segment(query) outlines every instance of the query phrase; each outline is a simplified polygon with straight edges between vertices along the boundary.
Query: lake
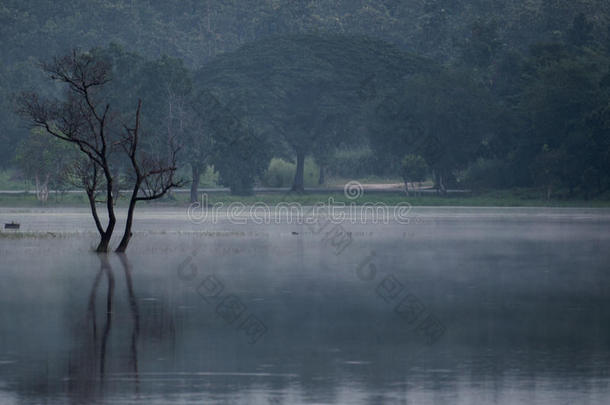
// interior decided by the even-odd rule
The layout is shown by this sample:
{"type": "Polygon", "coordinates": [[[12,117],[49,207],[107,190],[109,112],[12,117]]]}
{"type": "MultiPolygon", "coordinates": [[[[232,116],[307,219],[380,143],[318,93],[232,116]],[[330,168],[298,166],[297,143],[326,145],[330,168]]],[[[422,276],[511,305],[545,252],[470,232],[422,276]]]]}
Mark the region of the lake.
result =
{"type": "Polygon", "coordinates": [[[541,208],[414,208],[409,221],[381,223],[369,220],[304,223],[282,219],[268,223],[228,221],[226,212],[214,221],[195,223],[182,208],[154,208],[143,205],[136,215],[134,238],[125,256],[92,254],[97,235],[87,209],[0,209],[0,222],[21,222],[20,232],[2,231],[0,238],[0,404],[481,404],[597,404],[609,402],[610,328],[610,210],[541,208]]]}

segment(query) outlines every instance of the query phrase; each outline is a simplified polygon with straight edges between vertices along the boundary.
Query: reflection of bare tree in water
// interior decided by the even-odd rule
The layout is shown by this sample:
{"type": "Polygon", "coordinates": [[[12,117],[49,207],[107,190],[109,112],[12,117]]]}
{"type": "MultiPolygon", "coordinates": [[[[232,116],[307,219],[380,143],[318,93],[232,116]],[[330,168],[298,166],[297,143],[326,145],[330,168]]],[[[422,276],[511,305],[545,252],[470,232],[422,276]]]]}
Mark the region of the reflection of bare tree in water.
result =
{"type": "MultiPolygon", "coordinates": [[[[95,277],[89,295],[84,333],[79,342],[78,352],[71,354],[68,369],[69,380],[68,389],[76,403],[87,403],[96,396],[96,386],[99,382],[100,394],[103,393],[104,384],[107,366],[107,351],[113,318],[113,305],[115,285],[115,280],[112,267],[106,254],[98,254],[100,267],[95,277]],[[99,289],[104,275],[107,280],[106,303],[106,312],[101,341],[98,340],[98,328],[96,304],[99,289]]],[[[131,265],[125,254],[120,254],[119,258],[124,271],[127,289],[128,299],[133,326],[131,334],[131,341],[129,346],[130,356],[130,371],[134,374],[136,392],[139,391],[137,344],[140,330],[140,320],[137,300],[135,296],[131,274],[131,265]]]]}
{"type": "Polygon", "coordinates": [[[133,287],[133,284],[131,276],[131,265],[125,253],[118,254],[121,263],[124,270],[127,287],[130,309],[133,322],[133,327],[131,336],[130,355],[131,364],[133,373],[134,373],[136,385],[136,392],[139,392],[139,377],[138,368],[137,345],[140,329],[140,319],[139,310],[133,287]]]}
{"type": "MultiPolygon", "coordinates": [[[[106,320],[101,344],[100,355],[100,381],[103,386],[105,373],[106,353],[107,342],[112,324],[112,304],[114,293],[114,285],[115,285],[113,272],[106,255],[102,254],[97,256],[99,257],[101,262],[101,267],[100,271],[104,271],[107,277],[108,283],[106,305],[106,320]]],[[[91,290],[91,292],[94,296],[89,299],[95,301],[95,294],[97,293],[97,288],[91,290]]],[[[96,317],[96,313],[93,313],[93,317],[96,317]]]]}

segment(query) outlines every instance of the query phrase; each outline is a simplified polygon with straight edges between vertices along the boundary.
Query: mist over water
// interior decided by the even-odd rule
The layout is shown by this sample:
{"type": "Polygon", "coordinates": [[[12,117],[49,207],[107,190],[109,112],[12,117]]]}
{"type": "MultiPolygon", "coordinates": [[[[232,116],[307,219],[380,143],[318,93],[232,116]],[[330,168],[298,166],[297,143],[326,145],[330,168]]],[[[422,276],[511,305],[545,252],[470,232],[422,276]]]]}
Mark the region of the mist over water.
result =
{"type": "Polygon", "coordinates": [[[0,0],[0,405],[382,404],[537,405],[610,403],[610,1],[606,0],[241,0],[95,0],[0,0]]]}
{"type": "Polygon", "coordinates": [[[610,354],[608,249],[610,217],[609,210],[565,209],[416,208],[412,214],[420,219],[409,224],[343,224],[353,241],[338,255],[331,241],[302,224],[236,225],[221,220],[214,224],[192,224],[181,209],[143,209],[137,213],[136,234],[126,256],[93,254],[96,234],[73,230],[94,229],[86,210],[0,210],[0,223],[19,217],[25,237],[0,235],[0,404],[85,404],[244,403],[265,404],[300,403],[509,404],[604,403],[610,394],[608,368],[610,354]],[[436,333],[414,321],[414,312],[401,311],[407,301],[438,321],[436,333]]]}

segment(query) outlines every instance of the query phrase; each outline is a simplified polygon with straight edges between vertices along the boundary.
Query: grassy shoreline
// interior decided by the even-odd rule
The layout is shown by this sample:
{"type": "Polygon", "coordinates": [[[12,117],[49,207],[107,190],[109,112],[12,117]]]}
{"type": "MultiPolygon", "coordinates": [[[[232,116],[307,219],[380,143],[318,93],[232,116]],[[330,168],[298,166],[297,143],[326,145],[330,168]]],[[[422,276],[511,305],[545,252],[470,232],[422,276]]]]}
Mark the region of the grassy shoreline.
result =
{"type": "MultiPolygon", "coordinates": [[[[252,205],[256,203],[264,203],[270,205],[282,203],[297,203],[303,205],[338,203],[359,205],[380,203],[391,206],[407,202],[414,206],[431,207],[439,206],[470,207],[562,207],[595,208],[610,208],[610,199],[593,199],[589,200],[560,197],[549,200],[544,199],[539,190],[523,189],[521,190],[502,190],[479,192],[466,195],[452,195],[442,196],[438,195],[410,196],[400,193],[372,193],[363,195],[356,199],[349,199],[342,193],[333,192],[325,193],[298,194],[294,193],[262,193],[251,196],[234,196],[227,193],[215,193],[207,195],[208,205],[220,204],[241,203],[245,205],[252,205]]],[[[27,208],[62,207],[87,207],[88,203],[84,195],[71,194],[60,197],[50,195],[48,201],[44,204],[36,200],[35,195],[17,194],[0,194],[0,207],[22,207],[27,208]]],[[[188,194],[176,194],[170,197],[148,203],[140,203],[142,207],[167,206],[185,207],[189,205],[188,194]]],[[[127,198],[120,198],[117,207],[126,207],[128,203],[127,198]]]]}

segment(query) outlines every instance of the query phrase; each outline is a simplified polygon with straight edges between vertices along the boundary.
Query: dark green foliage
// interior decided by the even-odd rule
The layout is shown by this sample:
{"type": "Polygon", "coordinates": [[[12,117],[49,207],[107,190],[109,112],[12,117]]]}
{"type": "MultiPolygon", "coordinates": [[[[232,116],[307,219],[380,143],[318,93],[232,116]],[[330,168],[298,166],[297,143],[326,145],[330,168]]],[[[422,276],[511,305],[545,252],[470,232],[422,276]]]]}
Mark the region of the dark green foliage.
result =
{"type": "MultiPolygon", "coordinates": [[[[261,178],[261,185],[267,187],[281,187],[283,188],[291,186],[295,175],[296,165],[293,163],[277,158],[273,158],[270,162],[268,169],[261,178]]],[[[319,168],[313,161],[312,159],[306,159],[304,170],[304,184],[308,187],[314,187],[318,186],[317,182],[318,178],[317,177],[319,168]]]]}
{"type": "MultiPolygon", "coordinates": [[[[454,177],[470,187],[538,186],[550,193],[560,189],[589,198],[604,194],[610,186],[608,104],[610,97],[610,3],[604,0],[530,0],[525,1],[409,0],[401,1],[335,0],[311,1],[231,0],[142,2],[120,0],[30,1],[4,0],[0,8],[0,168],[14,165],[15,152],[28,143],[29,130],[14,114],[14,95],[28,89],[47,96],[62,96],[40,75],[37,63],[75,48],[86,49],[112,66],[112,80],[99,96],[110,101],[114,111],[134,112],[138,99],[142,99],[142,125],[150,135],[142,146],[147,153],[164,155],[173,141],[181,143],[180,165],[194,169],[193,176],[212,164],[220,171],[222,181],[238,193],[247,193],[263,175],[272,156],[296,161],[298,167],[305,167],[305,157],[311,156],[328,176],[359,177],[374,174],[398,176],[403,156],[416,153],[425,159],[441,188],[454,177]],[[200,94],[210,94],[217,104],[201,103],[200,94]],[[344,150],[373,151],[349,154],[344,150]]],[[[130,117],[118,117],[115,131],[130,117]]],[[[120,172],[126,162],[117,161],[112,163],[120,172]]]]}
{"type": "Polygon", "coordinates": [[[385,176],[391,176],[397,173],[396,167],[389,167],[386,161],[381,159],[369,148],[363,148],[359,149],[338,149],[330,160],[327,168],[328,174],[344,178],[360,178],[371,174],[385,176]]]}
{"type": "Polygon", "coordinates": [[[487,21],[478,20],[471,26],[471,33],[469,38],[464,46],[463,55],[464,61],[469,64],[472,64],[478,67],[487,67],[494,59],[501,45],[498,37],[496,21],[487,21]]]}
{"type": "Polygon", "coordinates": [[[571,27],[568,31],[568,42],[576,46],[581,46],[585,45],[589,43],[593,40],[593,31],[594,27],[593,23],[588,20],[584,13],[581,12],[575,17],[571,27]]]}
{"type": "Polygon", "coordinates": [[[208,156],[210,161],[218,171],[220,175],[220,182],[229,187],[234,194],[244,195],[251,194],[255,180],[261,176],[265,170],[271,157],[271,145],[268,136],[248,123],[240,114],[239,110],[221,102],[215,95],[203,89],[190,102],[197,119],[200,123],[201,136],[206,137],[209,148],[208,156]]]}
{"type": "Polygon", "coordinates": [[[606,73],[608,60],[600,55],[590,51],[581,52],[573,51],[559,45],[553,45],[552,52],[535,50],[529,62],[527,78],[520,100],[521,110],[528,122],[527,145],[533,153],[528,155],[522,154],[522,162],[530,165],[533,181],[549,189],[555,186],[565,186],[572,192],[578,189],[589,195],[592,184],[599,194],[604,191],[609,173],[603,170],[600,163],[608,153],[607,139],[610,134],[604,127],[603,113],[607,104],[607,93],[602,84],[606,73]]]}
{"type": "Polygon", "coordinates": [[[493,128],[489,119],[494,113],[490,94],[467,75],[460,72],[445,71],[411,76],[398,85],[380,101],[371,120],[371,142],[378,152],[384,154],[388,158],[400,162],[406,154],[419,154],[435,173],[437,185],[443,189],[447,180],[452,177],[456,170],[465,168],[480,152],[493,128]]]}
{"type": "MultiPolygon", "coordinates": [[[[222,102],[236,107],[236,114],[247,118],[257,130],[269,133],[276,139],[275,144],[284,144],[294,151],[297,159],[297,172],[293,188],[298,191],[303,189],[302,174],[299,179],[299,168],[303,168],[304,157],[313,152],[321,164],[329,159],[323,152],[330,151],[340,144],[354,142],[355,126],[362,123],[364,101],[360,90],[367,79],[374,78],[376,82],[372,91],[382,90],[404,75],[429,69],[430,63],[420,58],[401,52],[394,47],[382,42],[362,37],[334,35],[293,35],[285,37],[276,37],[244,46],[237,51],[220,56],[214,61],[204,66],[197,74],[197,87],[214,92],[222,102]]],[[[260,147],[252,152],[262,151],[260,147]]]]}
{"type": "Polygon", "coordinates": [[[404,157],[401,162],[401,177],[404,179],[405,183],[414,182],[420,182],[424,181],[428,173],[428,166],[424,158],[418,155],[413,154],[409,154],[404,157]]]}
{"type": "Polygon", "coordinates": [[[41,183],[48,183],[49,189],[57,190],[61,190],[71,186],[70,181],[70,169],[78,157],[78,152],[74,146],[44,134],[37,130],[33,130],[19,146],[16,151],[15,158],[15,162],[26,178],[34,184],[41,183]]]}
{"type": "Polygon", "coordinates": [[[515,186],[514,179],[515,177],[508,164],[504,159],[485,159],[481,158],[474,162],[465,170],[460,179],[460,185],[466,188],[478,190],[485,189],[507,188],[515,186]]]}

